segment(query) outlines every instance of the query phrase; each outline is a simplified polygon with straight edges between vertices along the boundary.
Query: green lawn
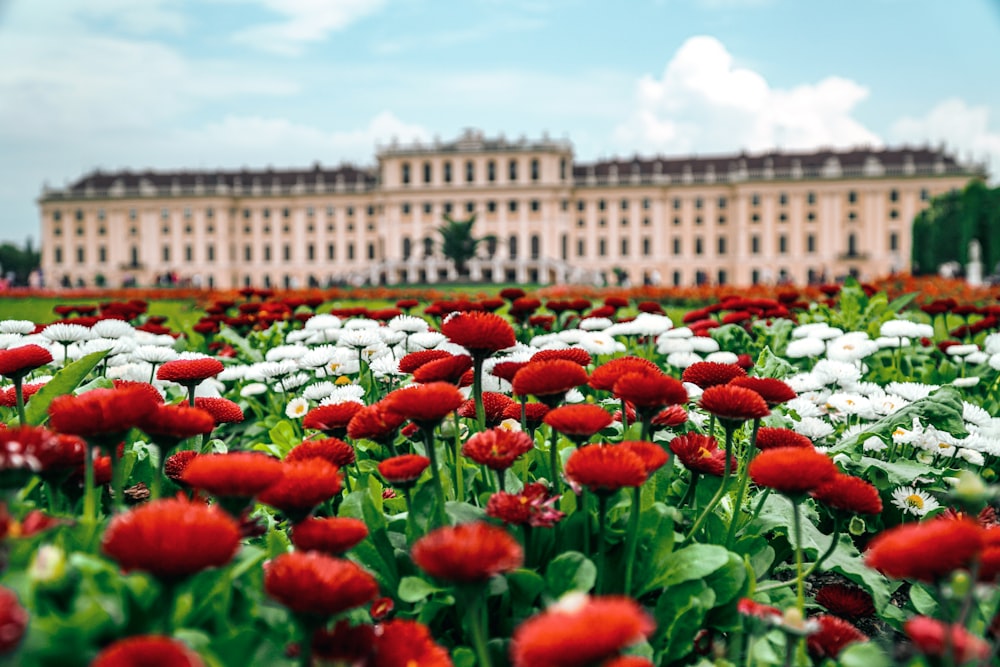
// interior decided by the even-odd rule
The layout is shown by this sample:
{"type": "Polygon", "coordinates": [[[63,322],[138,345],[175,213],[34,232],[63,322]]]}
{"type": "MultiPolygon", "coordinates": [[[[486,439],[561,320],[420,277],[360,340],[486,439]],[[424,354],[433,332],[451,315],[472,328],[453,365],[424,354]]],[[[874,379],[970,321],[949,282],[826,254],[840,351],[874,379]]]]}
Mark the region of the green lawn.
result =
{"type": "MultiPolygon", "coordinates": [[[[52,309],[57,305],[85,304],[96,305],[99,301],[91,299],[32,298],[16,298],[0,299],[0,320],[9,319],[22,319],[40,323],[49,322],[59,318],[52,309]]],[[[196,309],[193,301],[185,300],[158,300],[150,303],[149,313],[168,317],[167,326],[176,330],[187,330],[202,314],[196,309]]]]}

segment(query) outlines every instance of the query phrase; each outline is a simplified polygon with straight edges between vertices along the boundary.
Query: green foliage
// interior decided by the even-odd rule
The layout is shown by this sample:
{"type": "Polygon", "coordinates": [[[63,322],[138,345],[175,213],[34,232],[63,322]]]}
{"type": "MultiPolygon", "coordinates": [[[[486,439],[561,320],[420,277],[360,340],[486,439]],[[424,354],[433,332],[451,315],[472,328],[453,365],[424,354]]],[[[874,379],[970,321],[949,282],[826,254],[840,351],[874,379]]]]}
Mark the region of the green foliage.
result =
{"type": "Polygon", "coordinates": [[[455,220],[445,213],[444,217],[445,223],[437,229],[442,238],[441,243],[441,249],[444,256],[453,261],[459,277],[465,276],[467,262],[475,257],[480,244],[495,238],[491,236],[478,238],[473,235],[472,229],[476,219],[476,214],[465,220],[455,220]]]}
{"type": "Polygon", "coordinates": [[[11,243],[0,244],[0,277],[4,277],[10,273],[14,273],[14,284],[19,285],[26,285],[31,273],[40,267],[41,256],[39,251],[34,249],[30,237],[23,248],[11,243]]]}
{"type": "Polygon", "coordinates": [[[1000,261],[1000,238],[996,231],[1000,226],[1000,187],[991,188],[979,180],[973,180],[961,191],[955,190],[935,197],[927,208],[917,215],[913,223],[913,246],[912,257],[914,273],[935,273],[940,265],[947,262],[956,261],[964,266],[968,261],[968,247],[971,239],[978,239],[982,246],[982,260],[987,273],[1000,261]]]}
{"type": "Polygon", "coordinates": [[[40,425],[48,419],[48,408],[52,401],[58,396],[71,393],[104,358],[108,353],[107,349],[89,354],[69,364],[56,373],[54,377],[34,395],[25,407],[25,411],[27,422],[32,425],[40,425]]]}

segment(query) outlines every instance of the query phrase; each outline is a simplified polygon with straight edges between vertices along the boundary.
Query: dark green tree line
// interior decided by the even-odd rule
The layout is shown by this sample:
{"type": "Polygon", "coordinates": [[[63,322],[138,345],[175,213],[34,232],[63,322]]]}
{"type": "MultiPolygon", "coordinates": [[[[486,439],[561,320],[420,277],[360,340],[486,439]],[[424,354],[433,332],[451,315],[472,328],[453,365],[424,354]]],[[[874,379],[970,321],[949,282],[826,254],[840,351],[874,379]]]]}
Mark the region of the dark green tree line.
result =
{"type": "Polygon", "coordinates": [[[22,248],[10,242],[0,243],[0,278],[12,277],[15,285],[27,285],[30,273],[40,267],[40,252],[34,249],[30,237],[22,248]]]}
{"type": "Polygon", "coordinates": [[[1000,187],[991,188],[982,181],[976,180],[969,183],[963,190],[949,192],[934,198],[927,209],[918,214],[913,223],[913,249],[912,254],[913,270],[915,274],[935,273],[940,265],[947,262],[956,261],[965,266],[968,262],[968,250],[971,239],[977,239],[982,247],[982,260],[985,273],[990,274],[1000,261],[1000,187]]]}

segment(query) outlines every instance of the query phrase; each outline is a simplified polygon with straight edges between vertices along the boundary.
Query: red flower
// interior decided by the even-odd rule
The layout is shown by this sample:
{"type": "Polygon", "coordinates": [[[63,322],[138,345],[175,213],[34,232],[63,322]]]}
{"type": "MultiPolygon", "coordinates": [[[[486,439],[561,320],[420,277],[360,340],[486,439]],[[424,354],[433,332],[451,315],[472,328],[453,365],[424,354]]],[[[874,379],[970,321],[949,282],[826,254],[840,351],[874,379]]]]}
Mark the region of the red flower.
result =
{"type": "Polygon", "coordinates": [[[527,433],[502,429],[492,429],[477,433],[467,440],[462,447],[462,454],[476,462],[497,471],[503,471],[510,467],[515,460],[532,449],[534,445],[533,440],[527,433]]]}
{"type": "Polygon", "coordinates": [[[7,654],[13,652],[20,642],[27,627],[29,617],[27,612],[21,605],[16,594],[8,588],[0,587],[0,655],[7,654]]]}
{"type": "Polygon", "coordinates": [[[883,532],[873,540],[865,555],[865,564],[891,578],[900,579],[911,579],[931,583],[948,575],[955,570],[965,567],[982,549],[985,537],[983,528],[970,519],[938,519],[922,523],[904,524],[883,532]]]}
{"type": "Polygon", "coordinates": [[[316,552],[299,552],[280,554],[264,566],[264,588],[266,593],[295,613],[323,616],[332,616],[367,603],[377,597],[379,590],[375,579],[367,572],[351,561],[335,558],[316,552]]]}
{"type": "Polygon", "coordinates": [[[347,435],[354,440],[363,439],[379,442],[390,440],[395,437],[397,429],[405,421],[405,417],[387,409],[385,404],[379,402],[359,409],[351,419],[347,428],[347,435]]]}
{"type": "Polygon", "coordinates": [[[669,458],[665,450],[660,446],[654,443],[645,441],[625,441],[616,446],[626,449],[637,455],[643,462],[646,472],[650,475],[661,467],[667,462],[669,458]]]}
{"type": "Polygon", "coordinates": [[[589,379],[588,383],[592,388],[600,390],[611,391],[619,378],[623,375],[629,373],[644,373],[656,375],[663,373],[656,364],[646,359],[632,356],[627,356],[611,360],[595,368],[589,379]]]}
{"type": "Polygon", "coordinates": [[[429,458],[423,456],[411,454],[406,454],[387,459],[378,464],[379,473],[388,483],[403,486],[415,483],[430,464],[429,458]]]}
{"type": "Polygon", "coordinates": [[[522,546],[505,529],[483,522],[477,522],[455,526],[448,526],[434,530],[418,540],[412,547],[411,556],[417,566],[431,576],[451,583],[467,583],[484,582],[494,575],[515,570],[523,564],[524,556],[522,546]]]}
{"type": "Polygon", "coordinates": [[[435,360],[447,358],[454,355],[444,350],[419,350],[405,355],[400,359],[399,366],[399,370],[403,373],[412,373],[425,364],[435,360]]]}
{"type": "Polygon", "coordinates": [[[554,508],[560,497],[550,495],[547,487],[541,483],[528,483],[519,494],[504,492],[494,493],[489,499],[486,510],[487,515],[498,519],[510,525],[529,525],[533,527],[550,527],[565,516],[563,512],[554,508]]]}
{"type": "Polygon", "coordinates": [[[815,596],[816,602],[834,615],[851,620],[870,616],[876,613],[872,597],[868,592],[856,587],[838,583],[826,585],[819,589],[815,596]]]}
{"type": "Polygon", "coordinates": [[[264,454],[252,452],[232,452],[225,454],[210,454],[197,456],[188,462],[183,471],[182,478],[184,483],[191,487],[204,490],[216,497],[239,498],[253,498],[276,483],[283,476],[283,467],[281,462],[264,454]]]}
{"type": "Polygon", "coordinates": [[[494,365],[490,371],[491,374],[501,379],[511,382],[518,371],[525,367],[530,362],[503,361],[494,365]]]}
{"type": "Polygon", "coordinates": [[[285,462],[303,461],[312,458],[324,459],[339,468],[343,468],[355,462],[356,454],[354,447],[337,438],[328,438],[317,440],[307,440],[291,449],[285,457],[285,462]]]}
{"type": "MultiPolygon", "coordinates": [[[[15,387],[12,385],[4,388],[0,388],[0,406],[7,407],[16,407],[16,396],[15,387]]],[[[26,384],[22,386],[22,397],[25,403],[46,384],[42,382],[26,384]]]]}
{"type": "Polygon", "coordinates": [[[566,392],[587,382],[587,373],[583,368],[574,362],[563,359],[545,361],[531,362],[523,368],[519,370],[513,380],[513,393],[522,396],[533,395],[551,407],[562,401],[566,392]]]}
{"type": "Polygon", "coordinates": [[[592,664],[613,657],[623,649],[650,636],[655,628],[654,620],[631,598],[611,596],[591,598],[581,595],[569,596],[545,611],[521,623],[514,632],[511,647],[512,667],[579,667],[592,664]]]}
{"type": "Polygon", "coordinates": [[[453,663],[447,650],[434,642],[428,628],[417,621],[403,620],[393,620],[381,625],[379,633],[375,641],[375,654],[371,662],[371,667],[453,667],[453,663]]]}
{"type": "Polygon", "coordinates": [[[304,416],[302,424],[303,428],[323,431],[327,436],[342,437],[347,433],[348,426],[352,418],[364,407],[362,404],[350,401],[333,404],[322,405],[312,409],[304,416]]]}
{"type": "Polygon", "coordinates": [[[113,379],[113,387],[118,390],[130,387],[136,387],[146,392],[154,403],[161,404],[165,402],[163,397],[157,388],[147,382],[131,381],[119,379],[113,379]]]}
{"type": "Polygon", "coordinates": [[[147,413],[138,424],[139,428],[156,441],[175,445],[181,440],[197,435],[209,433],[215,428],[216,423],[211,414],[199,408],[186,405],[176,405],[158,404],[155,409],[147,413]]]}
{"type": "Polygon", "coordinates": [[[418,424],[422,428],[433,428],[450,413],[456,410],[464,401],[464,397],[454,385],[442,382],[433,382],[428,384],[408,387],[391,392],[382,401],[387,411],[395,413],[418,424]]]}
{"type": "Polygon", "coordinates": [[[90,667],[135,667],[139,665],[146,667],[203,667],[204,663],[199,656],[182,643],[169,637],[150,635],[141,635],[118,640],[101,651],[90,665],[90,667]]]}
{"type": "Polygon", "coordinates": [[[460,383],[462,377],[473,365],[472,357],[464,354],[460,355],[453,355],[428,362],[414,371],[413,376],[414,381],[424,384],[435,382],[444,382],[456,385],[460,383]]]}
{"type": "Polygon", "coordinates": [[[502,289],[499,293],[499,296],[504,299],[512,302],[515,300],[526,296],[526,292],[520,288],[511,287],[502,289]]]}
{"type": "Polygon", "coordinates": [[[121,389],[94,389],[79,395],[68,394],[56,397],[49,406],[50,426],[53,430],[90,439],[100,440],[103,444],[115,444],[123,439],[124,434],[139,423],[150,413],[156,409],[157,404],[145,390],[137,387],[129,387],[121,389]]]}
{"type": "Polygon", "coordinates": [[[621,375],[612,387],[615,398],[623,399],[631,403],[640,411],[657,409],[667,405],[678,405],[686,403],[688,399],[687,391],[681,382],[664,374],[640,373],[631,372],[621,375]]]}
{"type": "Polygon", "coordinates": [[[228,423],[238,423],[244,421],[244,415],[242,410],[239,405],[229,399],[212,397],[195,397],[195,407],[203,410],[211,415],[217,424],[228,423]]]}
{"type": "Polygon", "coordinates": [[[687,411],[681,405],[670,405],[665,408],[655,415],[651,422],[652,426],[658,428],[673,428],[682,425],[687,421],[688,417],[687,411]]]}
{"type": "Polygon", "coordinates": [[[648,476],[643,460],[636,454],[622,447],[597,445],[583,446],[572,453],[567,461],[565,471],[566,477],[575,483],[586,487],[593,492],[601,494],[613,493],[623,487],[634,487],[643,484],[648,476]]]}
{"type": "MultiPolygon", "coordinates": [[[[985,545],[980,557],[980,564],[978,576],[979,581],[986,583],[994,582],[1000,575],[1000,528],[993,524],[986,527],[984,537],[985,545]]],[[[985,509],[993,509],[988,507],[985,509]]]]}
{"type": "Polygon", "coordinates": [[[613,658],[601,664],[601,667],[655,667],[651,661],[645,658],[638,656],[622,656],[615,658],[613,658]]]}
{"type": "Polygon", "coordinates": [[[18,347],[4,350],[0,350],[0,376],[15,380],[22,378],[32,371],[53,361],[51,353],[45,348],[35,344],[29,344],[18,347]]]}
{"type": "Polygon", "coordinates": [[[178,484],[183,485],[183,474],[190,462],[199,455],[197,451],[184,450],[175,453],[167,458],[164,465],[164,474],[170,479],[178,484]]]}
{"type": "Polygon", "coordinates": [[[861,632],[851,623],[835,616],[821,614],[813,618],[819,625],[819,630],[807,637],[808,650],[819,658],[828,658],[836,660],[842,650],[849,644],[859,642],[865,642],[870,639],[861,632]]]}
{"type": "Polygon", "coordinates": [[[715,362],[701,361],[688,366],[682,373],[682,381],[692,383],[701,388],[706,389],[719,385],[725,385],[735,378],[746,376],[746,370],[734,364],[727,364],[715,362]]]}
{"type": "Polygon", "coordinates": [[[562,359],[572,361],[582,366],[586,366],[593,362],[590,355],[587,351],[580,348],[566,348],[564,349],[556,349],[542,350],[532,355],[530,361],[541,361],[557,359],[562,359]]]}
{"type": "Polygon", "coordinates": [[[493,313],[479,312],[466,312],[454,314],[445,319],[440,330],[450,341],[467,349],[475,356],[486,357],[496,352],[513,346],[516,341],[513,328],[505,319],[493,313]]]}
{"type": "Polygon", "coordinates": [[[852,513],[875,515],[880,514],[883,507],[880,495],[876,487],[863,479],[838,473],[831,479],[814,490],[811,494],[814,499],[832,508],[852,513]]]}
{"type": "Polygon", "coordinates": [[[990,654],[990,645],[982,639],[971,634],[961,625],[948,626],[940,621],[924,616],[918,616],[908,620],[904,625],[904,631],[922,653],[928,656],[940,658],[945,657],[946,647],[957,664],[963,664],[972,660],[985,660],[990,654]],[[950,636],[946,642],[946,634],[950,636]]]}
{"type": "Polygon", "coordinates": [[[757,448],[763,450],[794,447],[807,448],[815,447],[810,439],[789,429],[772,427],[761,427],[758,431],[756,442],[757,448]]]}
{"type": "Polygon", "coordinates": [[[163,381],[172,381],[187,386],[195,385],[222,372],[224,365],[216,359],[207,357],[192,359],[178,359],[164,363],[156,370],[156,378],[163,381]]]}
{"type": "Polygon", "coordinates": [[[612,415],[598,405],[583,403],[558,407],[548,411],[544,417],[543,422],[559,432],[573,439],[577,439],[581,441],[588,439],[611,424],[613,420],[612,415]]]}
{"type": "Polygon", "coordinates": [[[238,550],[241,536],[238,524],[218,508],[181,499],[164,499],[155,501],[114,517],[105,531],[101,549],[126,571],[142,570],[162,579],[176,579],[188,576],[210,567],[222,566],[229,562],[238,550]]]}
{"type": "Polygon", "coordinates": [[[41,427],[25,426],[16,428],[0,429],[0,472],[21,470],[36,473],[54,473],[71,469],[83,462],[84,455],[83,444],[78,438],[57,434],[41,427]]]}
{"type": "MultiPolygon", "coordinates": [[[[504,394],[493,392],[482,392],[482,398],[484,407],[486,424],[490,427],[494,427],[500,424],[503,420],[505,411],[510,405],[518,405],[504,394]]],[[[461,417],[472,418],[476,418],[475,403],[474,399],[469,399],[463,403],[458,412],[461,417]]]]}
{"type": "Polygon", "coordinates": [[[832,479],[839,472],[830,457],[813,449],[790,447],[770,449],[762,452],[749,464],[748,472],[753,481],[760,486],[771,488],[781,493],[792,496],[808,493],[832,479]]]}
{"type": "Polygon", "coordinates": [[[337,622],[332,631],[321,627],[316,631],[312,638],[312,647],[313,655],[324,663],[329,662],[339,665],[345,664],[349,665],[368,664],[367,659],[374,649],[375,637],[375,630],[373,626],[365,624],[357,625],[351,625],[350,621],[345,619],[337,622]]]}
{"type": "MultiPolygon", "coordinates": [[[[529,429],[535,429],[543,423],[545,417],[550,410],[548,406],[543,403],[534,403],[530,402],[525,404],[526,421],[529,429]]],[[[521,407],[520,403],[513,403],[504,410],[504,418],[514,419],[520,421],[521,415],[521,407]]]]}
{"type": "Polygon", "coordinates": [[[374,600],[370,608],[370,614],[373,620],[378,621],[386,618],[394,611],[394,603],[392,598],[386,597],[381,597],[374,600]]]}
{"type": "Polygon", "coordinates": [[[304,518],[317,506],[341,491],[341,475],[335,466],[323,459],[308,459],[301,461],[283,462],[283,475],[279,481],[258,495],[258,501],[279,509],[294,520],[304,518]]]}
{"type": "Polygon", "coordinates": [[[783,615],[781,611],[777,608],[772,606],[759,603],[749,598],[741,598],[737,605],[737,610],[739,614],[750,617],[773,623],[781,622],[783,615]]]}
{"type": "Polygon", "coordinates": [[[770,407],[781,404],[796,398],[797,394],[789,385],[781,380],[773,378],[747,377],[736,377],[728,384],[753,390],[763,398],[770,407]]]}
{"type": "Polygon", "coordinates": [[[329,517],[327,518],[309,518],[295,525],[291,532],[291,540],[297,549],[305,551],[317,551],[333,556],[338,556],[354,547],[367,537],[369,531],[363,521],[351,518],[329,517]]]}
{"type": "MultiPolygon", "coordinates": [[[[693,472],[715,476],[723,476],[725,467],[725,451],[718,448],[718,443],[714,437],[693,433],[675,437],[669,444],[670,449],[684,466],[693,472]]],[[[731,456],[731,467],[735,467],[736,459],[731,456]]]]}
{"type": "Polygon", "coordinates": [[[761,418],[771,413],[767,404],[761,396],[752,390],[732,385],[716,385],[704,390],[699,402],[700,406],[708,412],[714,415],[722,421],[737,422],[761,418]]]}

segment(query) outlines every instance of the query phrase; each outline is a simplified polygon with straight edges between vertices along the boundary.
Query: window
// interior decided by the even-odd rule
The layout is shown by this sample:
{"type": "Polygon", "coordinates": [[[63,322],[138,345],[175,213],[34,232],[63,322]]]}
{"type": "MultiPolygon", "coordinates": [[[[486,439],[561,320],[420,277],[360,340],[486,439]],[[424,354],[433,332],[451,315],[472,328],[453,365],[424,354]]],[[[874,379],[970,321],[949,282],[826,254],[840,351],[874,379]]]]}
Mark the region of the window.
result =
{"type": "Polygon", "coordinates": [[[105,236],[106,234],[106,227],[102,224],[98,229],[98,235],[101,236],[105,236]]]}
{"type": "Polygon", "coordinates": [[[444,213],[450,214],[453,210],[453,206],[451,202],[447,202],[443,205],[443,209],[444,213]]]}
{"type": "Polygon", "coordinates": [[[814,253],[816,244],[816,238],[814,234],[808,234],[806,238],[806,248],[808,253],[814,253]]]}
{"type": "Polygon", "coordinates": [[[468,184],[474,182],[475,178],[475,166],[473,161],[469,160],[465,164],[465,180],[468,184]]]}
{"type": "Polygon", "coordinates": [[[290,217],[290,209],[286,207],[282,209],[282,217],[286,219],[290,217]]]}
{"type": "Polygon", "coordinates": [[[577,226],[581,228],[585,226],[585,220],[582,218],[577,220],[577,226]]]}
{"type": "Polygon", "coordinates": [[[750,237],[751,245],[751,254],[755,254],[755,255],[760,253],[760,238],[757,234],[750,237]]]}
{"type": "Polygon", "coordinates": [[[672,282],[674,286],[680,286],[681,282],[681,272],[675,270],[672,274],[672,282]]]}
{"type": "Polygon", "coordinates": [[[263,216],[265,219],[269,219],[271,215],[271,212],[269,208],[265,208],[264,210],[263,208],[263,216]]]}
{"type": "Polygon", "coordinates": [[[408,202],[404,202],[401,206],[401,210],[403,215],[410,215],[411,211],[411,206],[408,202]]]}
{"type": "Polygon", "coordinates": [[[335,260],[336,256],[335,245],[333,244],[328,244],[327,249],[327,256],[328,260],[335,260]]]}
{"type": "Polygon", "coordinates": [[[857,251],[856,236],[853,232],[848,237],[848,250],[847,252],[848,256],[853,257],[857,255],[857,251]]]}
{"type": "Polygon", "coordinates": [[[540,237],[536,234],[531,236],[530,241],[530,253],[532,259],[538,259],[541,253],[540,248],[540,237]]]}
{"type": "Polygon", "coordinates": [[[354,260],[355,256],[354,243],[349,243],[347,247],[347,260],[354,260]]]}
{"type": "Polygon", "coordinates": [[[263,248],[263,258],[265,262],[271,262],[272,258],[271,246],[265,245],[263,248]]]}
{"type": "Polygon", "coordinates": [[[760,281],[760,269],[752,269],[751,276],[752,284],[757,285],[760,281]]]}
{"type": "Polygon", "coordinates": [[[717,283],[720,285],[725,285],[727,282],[727,272],[720,269],[717,274],[717,283]]]}
{"type": "Polygon", "coordinates": [[[807,220],[811,222],[815,221],[816,217],[815,212],[810,211],[807,215],[807,220]]]}
{"type": "Polygon", "coordinates": [[[424,162],[422,167],[423,173],[423,183],[427,184],[431,183],[432,179],[432,166],[430,162],[424,162]]]}
{"type": "MultiPolygon", "coordinates": [[[[79,224],[76,228],[76,235],[79,236],[84,236],[85,232],[83,226],[79,224]]],[[[164,229],[164,233],[168,233],[169,231],[169,227],[165,227],[164,229]]]]}
{"type": "Polygon", "coordinates": [[[510,259],[516,259],[517,255],[518,245],[516,236],[510,236],[508,243],[508,254],[510,259]]]}
{"type": "Polygon", "coordinates": [[[54,260],[56,264],[61,264],[63,260],[63,255],[61,247],[55,247],[54,252],[54,260]]]}
{"type": "Polygon", "coordinates": [[[62,234],[62,228],[60,227],[54,227],[53,232],[54,236],[61,236],[62,234]]]}
{"type": "Polygon", "coordinates": [[[628,226],[628,224],[629,222],[627,218],[622,218],[620,222],[621,226],[628,226]]]}
{"type": "Polygon", "coordinates": [[[431,203],[427,202],[426,201],[423,205],[423,213],[426,214],[431,214],[433,208],[431,203]]]}
{"type": "Polygon", "coordinates": [[[695,219],[695,224],[698,225],[702,225],[703,223],[703,219],[701,216],[697,216],[695,219]]]}
{"type": "Polygon", "coordinates": [[[409,185],[411,180],[411,168],[410,163],[404,162],[401,166],[401,181],[403,185],[409,185]]]}
{"type": "Polygon", "coordinates": [[[170,247],[165,245],[162,248],[162,258],[164,262],[170,262],[170,247]]]}
{"type": "Polygon", "coordinates": [[[402,238],[402,258],[405,260],[409,260],[412,252],[412,243],[410,238],[402,238]]]}
{"type": "Polygon", "coordinates": [[[517,164],[517,160],[510,160],[508,167],[508,176],[510,181],[517,181],[518,175],[517,164]]]}
{"type": "Polygon", "coordinates": [[[779,205],[783,205],[781,206],[787,205],[788,201],[788,199],[787,194],[783,192],[779,194],[779,205]]]}
{"type": "Polygon", "coordinates": [[[252,248],[249,244],[244,247],[244,260],[248,262],[252,260],[252,248]]]}
{"type": "Polygon", "coordinates": [[[782,222],[786,222],[788,218],[786,213],[782,212],[779,216],[779,221],[782,222]]]}
{"type": "Polygon", "coordinates": [[[215,249],[214,245],[207,245],[206,248],[206,255],[207,261],[211,262],[215,261],[215,249]]]}
{"type": "Polygon", "coordinates": [[[569,240],[567,234],[562,234],[560,238],[561,252],[561,258],[564,262],[569,259],[568,254],[569,256],[569,240]]]}
{"type": "Polygon", "coordinates": [[[540,167],[538,159],[532,159],[530,164],[531,174],[531,180],[536,183],[540,178],[540,167]]]}
{"type": "Polygon", "coordinates": [[[191,219],[192,215],[192,211],[189,207],[185,207],[183,211],[183,213],[184,219],[188,220],[191,219]]]}
{"type": "Polygon", "coordinates": [[[899,248],[899,236],[898,232],[891,232],[889,235],[889,247],[890,251],[897,251],[899,248]]]}
{"type": "Polygon", "coordinates": [[[717,221],[719,225],[725,225],[726,223],[726,216],[722,215],[720,215],[717,221]]]}
{"type": "Polygon", "coordinates": [[[496,203],[497,202],[493,200],[489,200],[487,203],[487,212],[492,213],[496,212],[497,207],[496,203]]]}
{"type": "Polygon", "coordinates": [[[367,209],[367,215],[372,217],[375,213],[375,208],[372,206],[368,206],[367,209]]]}
{"type": "Polygon", "coordinates": [[[530,201],[530,210],[533,212],[538,212],[540,209],[540,204],[539,200],[534,199],[530,201]]]}
{"type": "Polygon", "coordinates": [[[190,262],[193,260],[193,249],[191,245],[186,245],[184,251],[185,249],[185,261],[190,262]]]}
{"type": "Polygon", "coordinates": [[[897,189],[892,189],[889,194],[889,198],[891,202],[897,202],[899,199],[899,193],[897,189]]]}
{"type": "Polygon", "coordinates": [[[139,250],[137,246],[130,246],[130,265],[133,267],[139,267],[139,250]]]}
{"type": "MultiPolygon", "coordinates": [[[[165,220],[169,219],[169,208],[161,208],[161,219],[165,220]]],[[[77,210],[76,220],[82,220],[82,211],[77,210]]]]}
{"type": "Polygon", "coordinates": [[[856,203],[857,201],[857,192],[852,190],[848,192],[848,202],[852,204],[856,203]]]}
{"type": "Polygon", "coordinates": [[[569,201],[565,199],[564,198],[561,202],[561,209],[564,213],[565,212],[569,210],[569,201]]]}
{"type": "Polygon", "coordinates": [[[674,198],[673,201],[673,206],[674,210],[679,210],[681,207],[681,202],[680,198],[674,198]]]}
{"type": "Polygon", "coordinates": [[[727,201],[726,197],[719,197],[718,200],[717,204],[719,209],[725,209],[727,205],[727,201]]]}
{"type": "Polygon", "coordinates": [[[703,199],[699,197],[695,199],[695,208],[697,209],[701,209],[703,205],[703,199]]]}
{"type": "Polygon", "coordinates": [[[621,239],[621,256],[626,257],[629,253],[629,246],[628,239],[621,239]]]}
{"type": "Polygon", "coordinates": [[[755,223],[759,223],[760,221],[760,215],[757,213],[753,213],[751,217],[751,222],[755,223]]]}
{"type": "Polygon", "coordinates": [[[508,210],[512,213],[517,212],[518,206],[518,202],[515,200],[510,200],[508,203],[508,210]]]}
{"type": "Polygon", "coordinates": [[[97,210],[97,219],[100,221],[104,221],[106,216],[105,215],[105,210],[102,208],[97,210]]]}
{"type": "Polygon", "coordinates": [[[585,210],[585,202],[581,200],[577,202],[577,210],[581,212],[585,210]]]}
{"type": "Polygon", "coordinates": [[[560,159],[560,180],[566,180],[567,172],[567,162],[565,158],[560,159]]]}
{"type": "Polygon", "coordinates": [[[487,164],[487,180],[490,182],[495,182],[496,178],[496,164],[494,160],[489,160],[487,164]]]}
{"type": "Polygon", "coordinates": [[[353,206],[349,206],[348,208],[347,206],[347,216],[349,217],[353,217],[355,212],[355,211],[353,206]]]}
{"type": "Polygon", "coordinates": [[[701,237],[695,237],[695,255],[703,255],[703,241],[701,237]]]}
{"type": "Polygon", "coordinates": [[[857,213],[854,211],[850,211],[848,215],[848,219],[852,221],[856,220],[857,218],[857,213]]]}
{"type": "Polygon", "coordinates": [[[606,203],[604,199],[600,199],[598,202],[598,208],[601,212],[602,211],[606,210],[606,203]]]}
{"type": "Polygon", "coordinates": [[[779,235],[778,240],[778,248],[779,254],[787,254],[787,236],[783,235],[779,235]]]}
{"type": "Polygon", "coordinates": [[[628,205],[629,203],[627,199],[622,199],[620,205],[620,206],[622,210],[626,210],[628,209],[628,205]]]}
{"type": "Polygon", "coordinates": [[[598,226],[603,227],[607,226],[606,225],[606,219],[602,218],[598,220],[598,226]]]}
{"type": "Polygon", "coordinates": [[[681,255],[681,239],[677,237],[674,237],[672,242],[673,252],[674,255],[681,255]]]}
{"type": "Polygon", "coordinates": [[[186,225],[184,230],[185,234],[189,235],[192,234],[193,230],[191,225],[186,225]]]}
{"type": "Polygon", "coordinates": [[[643,237],[642,242],[642,252],[643,256],[649,256],[652,254],[651,241],[650,237],[643,237]]]}
{"type": "Polygon", "coordinates": [[[898,219],[899,217],[899,211],[895,208],[890,210],[890,218],[893,219],[898,219]]]}
{"type": "Polygon", "coordinates": [[[98,251],[98,261],[101,263],[105,263],[107,260],[107,251],[105,246],[99,246],[98,251]]]}
{"type": "Polygon", "coordinates": [[[673,225],[678,226],[681,224],[681,219],[678,217],[674,217],[673,220],[673,225]]]}
{"type": "Polygon", "coordinates": [[[725,237],[718,237],[718,255],[725,255],[727,251],[727,245],[725,237]]]}
{"type": "Polygon", "coordinates": [[[606,256],[606,239],[600,239],[598,245],[598,254],[602,257],[606,256]]]}
{"type": "Polygon", "coordinates": [[[283,257],[284,261],[289,261],[292,259],[291,246],[288,244],[283,244],[283,257]]]}
{"type": "Polygon", "coordinates": [[[452,165],[450,161],[445,161],[443,167],[443,179],[445,183],[452,183],[452,165]]]}
{"type": "Polygon", "coordinates": [[[585,254],[585,243],[584,239],[577,239],[577,255],[582,258],[585,254]]]}
{"type": "Polygon", "coordinates": [[[816,196],[815,192],[808,192],[807,195],[807,203],[810,205],[814,205],[816,202],[816,196]]]}
{"type": "Polygon", "coordinates": [[[465,203],[465,209],[467,213],[473,213],[475,210],[475,203],[471,201],[465,203]]]}
{"type": "Polygon", "coordinates": [[[651,208],[651,200],[648,198],[644,198],[642,201],[642,209],[647,210],[651,208]]]}
{"type": "Polygon", "coordinates": [[[248,220],[251,216],[251,211],[248,209],[243,209],[243,218],[248,220]]]}
{"type": "Polygon", "coordinates": [[[751,196],[751,204],[754,206],[758,206],[760,203],[760,195],[754,192],[751,196]]]}
{"type": "Polygon", "coordinates": [[[930,198],[929,190],[925,188],[922,188],[920,192],[920,200],[923,201],[928,201],[930,198]]]}
{"type": "Polygon", "coordinates": [[[367,254],[369,260],[374,260],[376,256],[375,245],[370,242],[367,247],[367,254]]]}
{"type": "Polygon", "coordinates": [[[53,212],[52,216],[54,221],[59,222],[62,218],[61,211],[57,210],[53,212]]]}
{"type": "Polygon", "coordinates": [[[129,218],[132,222],[133,221],[137,219],[137,210],[133,208],[129,210],[129,218]]]}
{"type": "Polygon", "coordinates": [[[651,224],[651,220],[649,217],[645,217],[644,219],[643,217],[642,225],[645,226],[650,226],[651,224]]]}

